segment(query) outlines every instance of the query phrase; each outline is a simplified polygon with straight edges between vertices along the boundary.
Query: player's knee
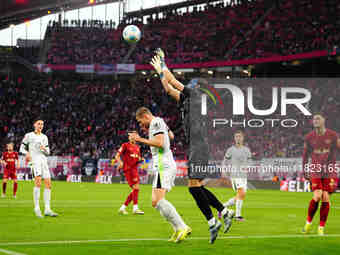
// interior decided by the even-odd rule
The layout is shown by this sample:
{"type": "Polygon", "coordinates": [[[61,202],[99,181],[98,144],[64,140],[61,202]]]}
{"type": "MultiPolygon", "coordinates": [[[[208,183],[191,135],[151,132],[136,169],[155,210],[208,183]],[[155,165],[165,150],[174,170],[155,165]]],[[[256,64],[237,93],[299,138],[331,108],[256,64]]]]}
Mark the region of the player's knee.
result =
{"type": "Polygon", "coordinates": [[[158,202],[158,200],[152,200],[152,207],[155,208],[157,206],[158,202]]]}
{"type": "Polygon", "coordinates": [[[321,198],[322,202],[329,202],[329,196],[328,192],[323,192],[322,197],[321,198]]]}
{"type": "Polygon", "coordinates": [[[317,202],[319,202],[321,200],[322,196],[322,192],[319,192],[318,191],[314,192],[314,194],[313,199],[317,202]]]}

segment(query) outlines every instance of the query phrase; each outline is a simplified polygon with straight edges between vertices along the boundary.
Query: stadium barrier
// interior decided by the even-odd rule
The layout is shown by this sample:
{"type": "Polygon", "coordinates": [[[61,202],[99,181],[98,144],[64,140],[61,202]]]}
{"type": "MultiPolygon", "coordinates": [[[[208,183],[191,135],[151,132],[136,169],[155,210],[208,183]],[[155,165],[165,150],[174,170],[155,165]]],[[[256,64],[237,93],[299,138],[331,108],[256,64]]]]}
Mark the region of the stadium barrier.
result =
{"type": "MultiPolygon", "coordinates": [[[[196,63],[174,64],[168,64],[168,67],[172,69],[204,68],[222,67],[229,66],[238,66],[260,64],[264,63],[283,62],[287,62],[302,59],[307,59],[327,56],[331,53],[326,50],[320,50],[311,52],[295,54],[284,56],[276,56],[260,58],[248,59],[237,60],[217,61],[212,61],[196,63]]],[[[41,63],[36,66],[40,72],[63,71],[73,71],[79,73],[113,74],[132,74],[136,71],[148,70],[152,70],[152,66],[147,64],[91,64],[87,65],[79,64],[68,64],[70,65],[65,64],[61,65],[55,64],[41,64],[41,63]]]]}
{"type": "MultiPolygon", "coordinates": [[[[253,160],[247,168],[253,171],[248,179],[249,185],[253,189],[280,189],[281,191],[298,192],[310,192],[310,187],[309,182],[303,179],[301,164],[301,158],[265,158],[261,160],[253,160]],[[273,177],[277,177],[277,181],[273,181],[273,177]]],[[[114,163],[112,159],[101,159],[97,160],[89,158],[85,159],[74,156],[51,156],[47,158],[51,174],[53,180],[61,180],[71,182],[95,182],[103,184],[112,184],[120,181],[120,174],[117,168],[118,164],[114,163]]],[[[151,184],[153,172],[152,169],[152,160],[148,159],[138,165],[141,184],[151,184]]],[[[17,174],[18,180],[28,181],[32,181],[31,169],[27,163],[24,156],[19,156],[19,165],[17,169],[17,174]]],[[[175,160],[177,165],[177,172],[176,185],[187,185],[187,160],[175,160]]],[[[230,179],[228,173],[223,172],[219,175],[221,178],[207,180],[207,185],[217,187],[231,187],[230,179]]],[[[3,166],[0,164],[0,173],[3,174],[3,166]]],[[[223,165],[223,162],[215,162],[218,164],[223,165]]]]}

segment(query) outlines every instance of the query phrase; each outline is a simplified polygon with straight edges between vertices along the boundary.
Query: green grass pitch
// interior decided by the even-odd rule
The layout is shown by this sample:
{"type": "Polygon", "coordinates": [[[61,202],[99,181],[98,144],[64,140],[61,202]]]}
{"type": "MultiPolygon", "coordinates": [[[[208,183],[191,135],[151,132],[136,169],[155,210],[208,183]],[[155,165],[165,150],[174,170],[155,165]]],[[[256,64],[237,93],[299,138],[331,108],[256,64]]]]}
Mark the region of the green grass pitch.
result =
{"type": "MultiPolygon", "coordinates": [[[[76,183],[54,182],[52,194],[52,208],[61,215],[56,218],[37,219],[33,213],[32,194],[33,182],[19,182],[18,198],[14,200],[11,196],[12,185],[8,184],[8,194],[6,198],[0,199],[0,254],[38,254],[59,254],[163,254],[276,254],[340,254],[340,198],[338,194],[333,195],[330,213],[326,227],[326,236],[320,237],[315,235],[320,215],[315,216],[312,234],[307,236],[299,234],[305,221],[308,202],[311,198],[312,193],[293,193],[268,190],[249,190],[243,209],[246,222],[234,222],[230,232],[226,234],[220,233],[219,237],[213,245],[209,244],[209,236],[207,223],[192,199],[186,187],[177,186],[167,195],[167,199],[173,203],[188,225],[192,227],[193,234],[180,244],[170,243],[166,241],[172,233],[170,226],[151,205],[151,185],[141,185],[140,198],[140,208],[145,211],[145,215],[132,215],[122,216],[117,214],[118,209],[129,192],[129,185],[117,184],[110,185],[91,183],[76,183]]],[[[233,195],[232,189],[220,188],[212,189],[223,202],[233,195]]],[[[43,193],[41,193],[41,205],[43,205],[43,193]]],[[[128,209],[131,213],[131,204],[128,209]]]]}

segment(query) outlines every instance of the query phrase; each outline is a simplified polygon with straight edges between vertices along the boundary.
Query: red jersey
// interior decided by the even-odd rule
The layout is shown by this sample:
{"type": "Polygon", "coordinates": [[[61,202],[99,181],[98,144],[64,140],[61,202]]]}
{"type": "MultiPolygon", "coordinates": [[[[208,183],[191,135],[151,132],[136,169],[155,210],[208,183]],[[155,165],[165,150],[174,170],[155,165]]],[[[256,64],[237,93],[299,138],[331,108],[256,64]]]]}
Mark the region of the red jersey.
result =
{"type": "Polygon", "coordinates": [[[123,143],[118,152],[122,157],[123,163],[124,163],[123,167],[124,171],[131,170],[129,169],[136,168],[139,161],[141,155],[140,152],[140,148],[137,144],[133,144],[129,142],[125,142],[127,143],[123,143]]]}
{"type": "Polygon", "coordinates": [[[16,171],[16,167],[15,163],[17,159],[18,161],[18,153],[13,151],[11,152],[5,151],[7,152],[3,152],[2,158],[6,163],[5,169],[14,171],[15,169],[16,171]]]}
{"type": "Polygon", "coordinates": [[[303,169],[305,170],[307,169],[314,170],[317,172],[335,172],[334,166],[336,162],[336,152],[338,136],[336,132],[330,129],[326,129],[325,133],[322,135],[317,134],[315,130],[308,133],[305,137],[305,144],[303,156],[303,169]],[[309,164],[308,162],[309,155],[311,157],[311,161],[309,164]]]}

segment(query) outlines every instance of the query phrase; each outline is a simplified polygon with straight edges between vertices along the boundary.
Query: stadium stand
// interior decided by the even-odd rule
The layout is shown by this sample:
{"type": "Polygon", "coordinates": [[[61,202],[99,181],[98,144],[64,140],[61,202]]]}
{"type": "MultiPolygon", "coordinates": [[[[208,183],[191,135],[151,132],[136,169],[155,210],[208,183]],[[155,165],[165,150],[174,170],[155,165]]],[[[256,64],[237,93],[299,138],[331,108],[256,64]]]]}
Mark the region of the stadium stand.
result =
{"type": "Polygon", "coordinates": [[[158,47],[166,48],[168,55],[168,63],[186,63],[219,60],[254,58],[293,54],[323,49],[330,49],[339,43],[339,33],[340,27],[336,17],[340,15],[340,4],[335,1],[314,1],[306,0],[300,1],[294,0],[273,2],[273,6],[267,6],[265,1],[243,1],[239,4],[229,5],[222,3],[195,9],[191,12],[185,13],[174,11],[169,11],[161,18],[151,19],[145,24],[135,21],[128,21],[121,23],[115,30],[110,26],[106,26],[97,21],[78,22],[72,21],[51,24],[46,35],[51,38],[51,46],[48,51],[47,64],[64,64],[117,63],[128,53],[128,46],[121,38],[121,31],[126,24],[132,23],[139,26],[143,33],[143,39],[138,44],[135,51],[128,60],[129,63],[144,64],[149,62],[153,50],[158,47]],[[255,23],[260,20],[259,24],[255,23]],[[237,43],[238,47],[234,47],[237,43]]]}

